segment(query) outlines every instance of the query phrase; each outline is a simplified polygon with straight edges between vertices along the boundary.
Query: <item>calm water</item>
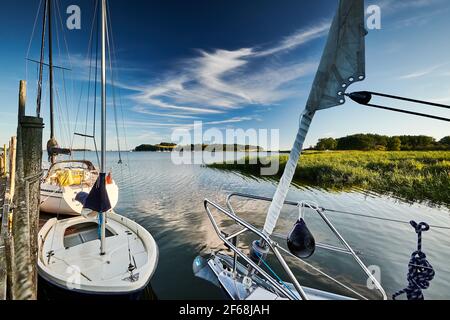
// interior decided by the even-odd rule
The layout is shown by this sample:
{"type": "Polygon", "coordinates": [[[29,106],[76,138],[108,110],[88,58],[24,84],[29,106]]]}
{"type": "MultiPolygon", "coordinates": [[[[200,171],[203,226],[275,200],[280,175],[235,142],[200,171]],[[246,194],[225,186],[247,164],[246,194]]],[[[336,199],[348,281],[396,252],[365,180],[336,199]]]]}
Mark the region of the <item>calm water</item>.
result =
{"type": "MultiPolygon", "coordinates": [[[[174,165],[168,153],[128,153],[123,156],[128,165],[116,166],[118,155],[110,152],[108,160],[121,191],[117,212],[136,220],[152,233],[159,245],[160,259],[157,271],[151,284],[158,299],[221,299],[225,297],[220,290],[202,280],[195,278],[192,271],[192,262],[199,253],[205,254],[222,247],[204,211],[203,200],[207,198],[224,206],[226,197],[231,191],[271,197],[276,189],[275,183],[246,177],[230,172],[223,172],[196,165],[174,165]]],[[[344,237],[359,253],[366,265],[380,266],[382,284],[389,295],[405,287],[407,266],[411,253],[416,249],[416,235],[411,226],[330,213],[329,217],[344,237]]],[[[356,192],[334,193],[308,188],[292,187],[288,199],[296,201],[305,200],[314,201],[322,207],[408,221],[412,219],[436,225],[450,226],[450,212],[443,208],[434,208],[418,204],[412,205],[387,197],[356,192]]],[[[450,239],[448,230],[433,229],[424,234],[424,250],[436,271],[436,276],[429,290],[425,291],[426,299],[450,299],[450,239]]],[[[318,250],[309,262],[346,283],[365,286],[365,281],[355,262],[347,257],[318,250]]],[[[263,226],[267,204],[235,199],[234,205],[239,214],[258,226],[263,226]]],[[[302,284],[341,292],[336,286],[295,264],[293,267],[302,284]]],[[[335,240],[312,213],[307,213],[306,219],[317,240],[337,244],[335,240]]],[[[298,216],[296,209],[285,208],[276,233],[287,234],[298,216]]],[[[95,160],[95,154],[89,153],[86,158],[95,160]]],[[[242,247],[247,249],[248,243],[242,242],[242,247]]],[[[284,239],[276,239],[283,244],[284,239]]]]}

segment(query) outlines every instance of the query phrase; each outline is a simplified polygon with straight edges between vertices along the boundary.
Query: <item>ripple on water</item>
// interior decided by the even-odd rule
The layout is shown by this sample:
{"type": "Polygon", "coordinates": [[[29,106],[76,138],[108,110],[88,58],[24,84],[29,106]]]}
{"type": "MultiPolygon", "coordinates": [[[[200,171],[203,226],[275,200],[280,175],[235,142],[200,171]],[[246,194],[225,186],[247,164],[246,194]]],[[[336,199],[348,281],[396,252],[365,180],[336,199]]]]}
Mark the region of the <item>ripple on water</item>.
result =
{"type": "MultiPolygon", "coordinates": [[[[120,189],[120,198],[117,210],[137,221],[153,234],[160,248],[160,263],[152,284],[157,296],[162,299],[199,299],[222,298],[217,289],[194,277],[192,271],[192,261],[200,252],[207,253],[212,249],[223,248],[212,227],[203,207],[203,200],[207,198],[224,206],[226,197],[231,191],[272,197],[276,187],[274,181],[264,181],[229,172],[223,172],[199,166],[182,165],[178,166],[171,163],[170,154],[158,153],[133,153],[129,155],[129,166],[113,172],[120,189]]],[[[406,274],[409,257],[416,247],[416,235],[411,226],[330,213],[329,217],[348,242],[362,253],[361,257],[367,265],[378,265],[381,270],[382,283],[390,295],[406,286],[406,274]]],[[[394,219],[424,221],[434,225],[450,225],[450,217],[448,209],[429,207],[425,205],[405,203],[397,199],[357,191],[338,193],[306,187],[297,188],[292,187],[288,198],[295,201],[306,200],[317,202],[322,207],[394,219]]],[[[447,230],[433,229],[424,235],[424,249],[437,273],[431,287],[424,295],[429,299],[450,299],[450,238],[447,230]]],[[[357,266],[346,258],[337,258],[335,254],[328,254],[319,250],[311,261],[322,269],[334,273],[340,280],[350,283],[361,282],[357,266]]],[[[263,225],[268,205],[236,199],[233,203],[240,214],[251,222],[259,226],[263,225]]],[[[300,276],[302,283],[334,290],[338,290],[312,272],[305,274],[303,267],[295,264],[295,270],[300,276]]],[[[298,214],[295,209],[285,208],[276,232],[287,234],[298,214]]],[[[336,241],[312,214],[307,214],[307,220],[317,237],[325,241],[336,241]]],[[[116,168],[114,160],[110,159],[109,166],[116,168]]],[[[248,243],[242,243],[244,248],[248,248],[248,243]]]]}

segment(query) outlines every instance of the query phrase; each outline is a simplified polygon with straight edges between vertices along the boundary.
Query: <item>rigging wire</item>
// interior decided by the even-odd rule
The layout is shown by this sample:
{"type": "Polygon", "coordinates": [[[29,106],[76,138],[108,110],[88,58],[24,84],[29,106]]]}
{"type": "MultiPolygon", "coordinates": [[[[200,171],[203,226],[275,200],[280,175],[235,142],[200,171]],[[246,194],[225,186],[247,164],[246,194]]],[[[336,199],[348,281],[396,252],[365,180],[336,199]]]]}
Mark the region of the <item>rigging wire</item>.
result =
{"type": "MultiPolygon", "coordinates": [[[[82,84],[82,85],[78,102],[78,104],[75,122],[74,134],[73,136],[71,149],[73,149],[74,144],[75,142],[75,138],[77,135],[76,133],[78,125],[78,121],[80,116],[82,101],[85,88],[85,84],[82,84]]],[[[94,13],[93,14],[91,28],[89,40],[88,47],[86,55],[86,59],[89,59],[92,43],[94,28],[94,23],[98,20],[96,20],[98,9],[98,0],[96,0],[95,5],[94,13]]]]}
{"type": "MultiPolygon", "coordinates": [[[[57,85],[55,85],[55,91],[57,99],[57,104],[59,103],[58,109],[60,114],[59,115],[60,124],[59,122],[60,129],[60,133],[62,138],[62,145],[67,145],[70,140],[71,131],[70,126],[70,118],[68,110],[66,83],[64,74],[64,70],[62,70],[62,75],[63,91],[65,103],[65,108],[63,107],[62,102],[61,96],[57,85]],[[65,126],[63,125],[64,121],[66,124],[65,126]]],[[[57,1],[53,1],[53,12],[55,12],[56,21],[55,26],[56,30],[55,34],[56,34],[57,45],[59,58],[60,60],[60,64],[62,64],[62,53],[60,41],[60,34],[58,26],[58,16],[56,12],[58,10],[57,5],[57,1]]],[[[61,31],[64,37],[64,30],[61,31]]]]}
{"type": "MultiPolygon", "coordinates": [[[[115,127],[116,133],[117,145],[119,156],[119,160],[118,164],[122,164],[123,163],[121,153],[120,136],[118,122],[118,118],[117,111],[115,81],[114,74],[114,70],[112,64],[113,64],[111,56],[111,51],[112,51],[111,47],[110,38],[110,31],[108,27],[106,32],[108,48],[109,61],[111,73],[111,85],[112,89],[113,107],[114,113],[115,127]]],[[[111,26],[110,22],[108,25],[111,26]]]]}
{"type": "MultiPolygon", "coordinates": [[[[61,69],[64,95],[64,100],[66,108],[65,107],[66,114],[65,114],[67,122],[67,145],[70,141],[71,131],[71,126],[69,110],[69,103],[67,88],[66,81],[66,74],[65,69],[61,69]]],[[[58,14],[56,17],[56,25],[58,25],[58,21],[60,22],[61,32],[63,41],[64,41],[66,53],[68,58],[70,69],[72,68],[71,58],[69,49],[66,37],[64,30],[65,30],[61,15],[59,3],[61,1],[57,0],[54,2],[55,10],[58,14]]],[[[57,29],[57,41],[60,58],[62,57],[61,50],[58,28],[57,29]]],[[[71,82],[73,88],[73,76],[71,82]]]]}
{"type": "MultiPolygon", "coordinates": [[[[121,113],[122,123],[122,129],[124,136],[124,141],[125,149],[129,151],[129,146],[128,142],[126,126],[125,127],[124,107],[123,100],[121,92],[122,92],[120,88],[118,88],[119,104],[121,113]]],[[[110,23],[109,23],[111,30],[111,36],[112,50],[114,61],[113,60],[114,66],[114,70],[119,70],[117,65],[118,61],[116,50],[116,46],[115,42],[113,26],[111,14],[109,7],[109,4],[107,4],[107,8],[109,16],[110,23]]],[[[126,152],[127,169],[128,177],[132,177],[130,156],[128,152],[126,152]]],[[[137,198],[135,193],[135,189],[130,187],[131,193],[132,203],[135,204],[137,203],[137,198]]],[[[123,175],[123,171],[122,166],[120,166],[122,175],[123,175]]]]}
{"type": "Polygon", "coordinates": [[[99,39],[100,19],[97,18],[96,46],[95,63],[95,75],[94,84],[95,82],[94,89],[94,97],[93,118],[93,139],[95,151],[97,159],[98,165],[100,168],[100,159],[96,138],[97,113],[97,104],[98,100],[97,96],[98,84],[98,73],[99,67],[98,69],[99,55],[99,39]]]}
{"type": "Polygon", "coordinates": [[[346,93],[345,95],[357,103],[364,106],[401,113],[437,120],[443,121],[450,122],[450,119],[442,117],[416,112],[375,104],[370,103],[372,99],[373,95],[379,96],[391,99],[406,101],[418,104],[423,104],[443,108],[450,109],[450,106],[435,103],[431,102],[414,99],[402,97],[386,94],[367,91],[359,91],[361,92],[346,93]]]}
{"type": "MultiPolygon", "coordinates": [[[[26,58],[28,59],[30,54],[31,48],[35,33],[39,16],[40,10],[41,12],[42,2],[44,0],[40,0],[36,14],[32,31],[27,51],[26,58]]],[[[26,66],[26,79],[28,82],[28,61],[27,59],[26,66]]]]}
{"type": "MultiPolygon", "coordinates": [[[[390,222],[399,223],[403,224],[410,225],[410,222],[394,219],[377,217],[369,215],[362,214],[344,211],[330,209],[324,208],[319,208],[322,210],[326,212],[342,214],[360,217],[390,222]]],[[[445,226],[429,225],[432,228],[446,230],[450,230],[450,227],[445,226]]]]}
{"type": "Polygon", "coordinates": [[[393,95],[376,92],[368,91],[367,93],[371,94],[372,95],[379,96],[392,99],[401,100],[419,104],[423,104],[437,107],[442,108],[450,109],[450,106],[442,104],[432,102],[421,100],[404,97],[397,96],[393,95]]]}
{"type": "MultiPolygon", "coordinates": [[[[91,45],[89,49],[90,49],[89,58],[89,63],[88,84],[87,96],[86,107],[85,119],[84,128],[84,142],[83,159],[87,159],[86,158],[87,140],[88,132],[89,108],[91,96],[92,75],[93,53],[93,46],[91,45]]],[[[96,99],[96,97],[93,98],[96,99]]]]}

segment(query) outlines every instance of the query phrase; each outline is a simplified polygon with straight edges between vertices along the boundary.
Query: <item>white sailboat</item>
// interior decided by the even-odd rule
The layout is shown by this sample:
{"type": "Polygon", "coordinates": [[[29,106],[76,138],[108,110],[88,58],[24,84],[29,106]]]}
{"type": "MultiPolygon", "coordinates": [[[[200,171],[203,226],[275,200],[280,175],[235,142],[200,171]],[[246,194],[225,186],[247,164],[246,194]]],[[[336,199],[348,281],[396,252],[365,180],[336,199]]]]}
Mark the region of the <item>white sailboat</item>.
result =
{"type": "Polygon", "coordinates": [[[101,0],[102,40],[102,92],[101,96],[102,104],[101,134],[102,138],[101,149],[101,169],[97,179],[90,193],[77,198],[84,203],[82,216],[63,220],[52,219],[45,224],[39,233],[39,251],[38,268],[40,277],[51,285],[73,293],[85,295],[110,295],[129,296],[144,290],[147,286],[156,269],[158,261],[158,247],[150,233],[137,223],[115,213],[111,210],[112,206],[107,191],[106,156],[106,33],[108,20],[107,15],[106,0],[101,0]]]}
{"type": "Polygon", "coordinates": [[[205,209],[218,236],[234,255],[230,256],[219,251],[208,257],[197,257],[194,263],[194,273],[199,277],[212,282],[222,288],[230,298],[237,300],[331,300],[368,299],[358,288],[352,288],[306,261],[314,252],[317,247],[337,255],[342,254],[351,256],[378,294],[379,299],[387,299],[386,293],[379,283],[323,212],[320,207],[309,202],[291,202],[286,199],[303,147],[304,142],[315,114],[317,111],[343,105],[345,101],[345,91],[352,84],[365,79],[365,41],[364,0],[340,0],[337,12],[331,26],[327,42],[312,88],[305,111],[301,115],[298,134],[283,175],[273,199],[253,195],[233,194],[227,198],[227,209],[209,200],[205,200],[205,209]],[[288,257],[309,268],[313,268],[314,273],[326,278],[348,294],[340,295],[315,288],[309,288],[301,285],[286,261],[288,257]],[[262,202],[271,203],[264,226],[262,230],[239,217],[230,200],[235,197],[262,202]],[[287,249],[272,239],[273,234],[283,206],[296,206],[300,208],[300,216],[288,238],[287,249]],[[301,214],[304,209],[310,210],[320,218],[340,243],[340,247],[324,243],[316,243],[301,214]],[[245,234],[249,236],[257,236],[260,240],[252,242],[249,255],[238,247],[239,237],[245,234]],[[214,215],[225,216],[236,224],[237,230],[230,232],[221,228],[214,215]],[[273,254],[282,273],[277,272],[269,266],[268,257],[269,253],[273,254]]]}
{"type": "MultiPolygon", "coordinates": [[[[90,161],[83,160],[61,161],[57,161],[57,155],[71,155],[71,150],[60,148],[55,136],[54,105],[54,74],[52,36],[52,0],[45,0],[44,5],[41,53],[37,100],[37,108],[41,110],[42,84],[44,60],[45,36],[46,27],[48,27],[49,84],[50,124],[50,139],[47,144],[47,150],[51,166],[42,181],[41,186],[41,211],[52,214],[69,215],[80,215],[83,207],[75,198],[81,193],[89,193],[98,178],[98,171],[90,161]]],[[[113,209],[117,205],[119,188],[109,174],[107,186],[107,189],[111,204],[113,209]]]]}
{"type": "MultiPolygon", "coordinates": [[[[83,204],[76,200],[78,195],[85,193],[89,193],[97,180],[99,176],[98,171],[90,161],[84,160],[72,160],[68,161],[58,161],[51,165],[41,184],[41,199],[40,210],[47,213],[76,216],[82,214],[83,204]]],[[[113,179],[109,176],[106,187],[112,208],[115,208],[118,202],[119,190],[117,185],[113,179]]]]}

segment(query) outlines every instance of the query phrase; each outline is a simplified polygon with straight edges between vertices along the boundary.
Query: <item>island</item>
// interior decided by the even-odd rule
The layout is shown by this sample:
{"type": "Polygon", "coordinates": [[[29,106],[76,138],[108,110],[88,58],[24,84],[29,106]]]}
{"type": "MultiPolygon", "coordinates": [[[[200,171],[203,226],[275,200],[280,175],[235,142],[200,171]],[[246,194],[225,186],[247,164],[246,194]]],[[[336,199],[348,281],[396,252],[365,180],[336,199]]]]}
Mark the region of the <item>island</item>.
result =
{"type": "Polygon", "coordinates": [[[172,151],[181,152],[194,152],[198,151],[215,152],[243,152],[247,153],[262,152],[264,151],[263,147],[250,145],[230,144],[195,144],[180,146],[176,144],[172,143],[163,142],[157,145],[143,144],[135,148],[133,152],[174,152],[172,151]]]}

